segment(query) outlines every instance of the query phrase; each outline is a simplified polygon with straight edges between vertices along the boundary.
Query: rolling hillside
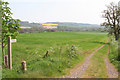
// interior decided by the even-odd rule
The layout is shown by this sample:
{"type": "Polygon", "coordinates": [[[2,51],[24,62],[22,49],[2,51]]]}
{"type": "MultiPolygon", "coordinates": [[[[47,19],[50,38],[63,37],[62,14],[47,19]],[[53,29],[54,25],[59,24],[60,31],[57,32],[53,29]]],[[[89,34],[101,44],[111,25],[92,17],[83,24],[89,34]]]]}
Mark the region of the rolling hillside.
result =
{"type": "MultiPolygon", "coordinates": [[[[81,23],[67,22],[46,22],[47,25],[47,23],[58,24],[60,26],[73,27],[100,27],[100,25],[94,24],[81,23]]],[[[31,27],[36,27],[34,26],[38,27],[42,27],[43,26],[39,23],[36,23],[32,22],[34,23],[30,23],[27,21],[23,21],[19,23],[22,25],[20,26],[31,27]]]]}
{"type": "Polygon", "coordinates": [[[47,32],[62,31],[73,31],[75,32],[78,31],[76,32],[81,31],[94,32],[92,31],[97,32],[104,32],[104,27],[99,26],[101,25],[93,24],[80,23],[66,22],[53,22],[39,23],[30,23],[27,21],[22,21],[21,23],[20,21],[21,27],[26,27],[26,28],[27,30],[22,31],[25,32],[33,32],[31,33],[36,32],[47,32]],[[46,24],[47,25],[42,25],[42,24],[46,24]],[[29,28],[28,30],[27,28],[28,26],[29,28]],[[57,27],[56,28],[52,28],[53,27],[57,27]],[[53,25],[55,24],[56,24],[58,25],[53,25]],[[51,28],[47,28],[50,27],[51,27],[51,28]],[[51,23],[52,25],[50,25],[51,23]],[[31,26],[31,30],[30,28],[31,26]]]}

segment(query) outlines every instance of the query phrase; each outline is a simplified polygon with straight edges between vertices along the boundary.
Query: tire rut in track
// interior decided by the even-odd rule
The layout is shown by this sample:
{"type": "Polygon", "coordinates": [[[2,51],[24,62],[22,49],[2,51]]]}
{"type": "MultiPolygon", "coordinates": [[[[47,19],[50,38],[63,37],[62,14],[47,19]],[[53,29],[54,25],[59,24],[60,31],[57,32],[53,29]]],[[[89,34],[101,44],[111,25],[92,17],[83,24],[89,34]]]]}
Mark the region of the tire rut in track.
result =
{"type": "Polygon", "coordinates": [[[90,64],[91,63],[90,60],[93,55],[99,50],[103,47],[108,43],[108,39],[107,42],[103,45],[98,48],[93,52],[92,51],[92,55],[91,53],[88,57],[87,56],[84,62],[81,66],[78,66],[78,67],[74,69],[74,68],[71,70],[70,75],[66,75],[61,78],[81,78],[82,74],[83,74],[90,64]]]}

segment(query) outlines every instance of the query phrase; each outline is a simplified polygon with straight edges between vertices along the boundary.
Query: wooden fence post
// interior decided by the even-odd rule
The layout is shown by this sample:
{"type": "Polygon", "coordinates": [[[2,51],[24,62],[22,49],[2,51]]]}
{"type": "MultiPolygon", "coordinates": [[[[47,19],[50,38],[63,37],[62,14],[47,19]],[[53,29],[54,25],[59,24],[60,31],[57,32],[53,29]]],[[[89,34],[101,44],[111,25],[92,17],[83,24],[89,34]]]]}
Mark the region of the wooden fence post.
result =
{"type": "Polygon", "coordinates": [[[46,57],[48,57],[49,51],[46,52],[46,57]]]}
{"type": "Polygon", "coordinates": [[[6,55],[5,58],[5,68],[8,68],[8,55],[6,55]]]}
{"type": "Polygon", "coordinates": [[[48,57],[49,51],[47,51],[43,58],[48,57]]]}
{"type": "Polygon", "coordinates": [[[22,61],[21,65],[22,63],[22,69],[25,73],[27,71],[26,62],[27,61],[22,61]]]}
{"type": "Polygon", "coordinates": [[[74,45],[72,45],[71,50],[75,49],[74,48],[74,45]]]}
{"type": "Polygon", "coordinates": [[[12,71],[12,60],[11,47],[11,36],[9,36],[8,39],[8,59],[9,63],[9,67],[12,71]]]}

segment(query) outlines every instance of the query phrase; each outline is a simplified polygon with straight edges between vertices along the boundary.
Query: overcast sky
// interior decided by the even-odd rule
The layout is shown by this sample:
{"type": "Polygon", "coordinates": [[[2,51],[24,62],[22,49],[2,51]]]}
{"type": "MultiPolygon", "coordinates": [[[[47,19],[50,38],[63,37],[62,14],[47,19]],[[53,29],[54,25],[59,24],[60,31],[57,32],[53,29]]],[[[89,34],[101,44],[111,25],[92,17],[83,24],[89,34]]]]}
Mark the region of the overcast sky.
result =
{"type": "Polygon", "coordinates": [[[84,23],[99,24],[103,22],[104,21],[101,17],[102,13],[101,13],[105,8],[106,10],[106,5],[107,5],[111,2],[119,3],[118,2],[119,0],[5,0],[3,1],[8,1],[10,3],[10,7],[12,10],[14,19],[15,18],[17,18],[23,21],[36,22],[53,22],[73,22],[84,23]]]}

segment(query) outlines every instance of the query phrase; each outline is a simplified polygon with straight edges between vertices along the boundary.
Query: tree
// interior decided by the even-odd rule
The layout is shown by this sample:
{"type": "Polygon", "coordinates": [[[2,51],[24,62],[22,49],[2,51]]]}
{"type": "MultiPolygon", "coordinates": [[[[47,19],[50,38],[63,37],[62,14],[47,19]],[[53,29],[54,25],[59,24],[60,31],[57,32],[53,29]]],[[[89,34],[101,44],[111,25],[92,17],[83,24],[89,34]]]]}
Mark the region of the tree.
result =
{"type": "Polygon", "coordinates": [[[2,2],[1,4],[2,8],[0,12],[1,12],[2,16],[1,14],[2,18],[2,34],[1,38],[2,42],[2,47],[3,59],[4,65],[5,63],[5,51],[4,50],[8,43],[7,44],[8,36],[10,36],[13,38],[16,38],[19,33],[18,30],[21,28],[19,26],[21,25],[19,24],[20,20],[18,19],[13,19],[12,16],[13,13],[9,10],[11,10],[8,6],[9,3],[7,2],[2,2]]]}
{"type": "MultiPolygon", "coordinates": [[[[1,38],[2,28],[2,19],[1,16],[2,18],[1,12],[1,10],[0,13],[0,38],[1,38]]],[[[2,8],[1,3],[2,5],[2,1],[0,0],[0,10],[3,9],[2,8]]],[[[1,43],[1,39],[0,40],[1,43]]]]}
{"type": "Polygon", "coordinates": [[[105,18],[105,22],[101,24],[103,25],[101,26],[105,26],[109,32],[109,34],[114,35],[115,36],[115,40],[118,40],[119,38],[120,31],[119,20],[119,10],[117,5],[112,2],[113,3],[109,3],[111,4],[107,6],[107,10],[104,10],[103,14],[103,18],[105,18]]]}

